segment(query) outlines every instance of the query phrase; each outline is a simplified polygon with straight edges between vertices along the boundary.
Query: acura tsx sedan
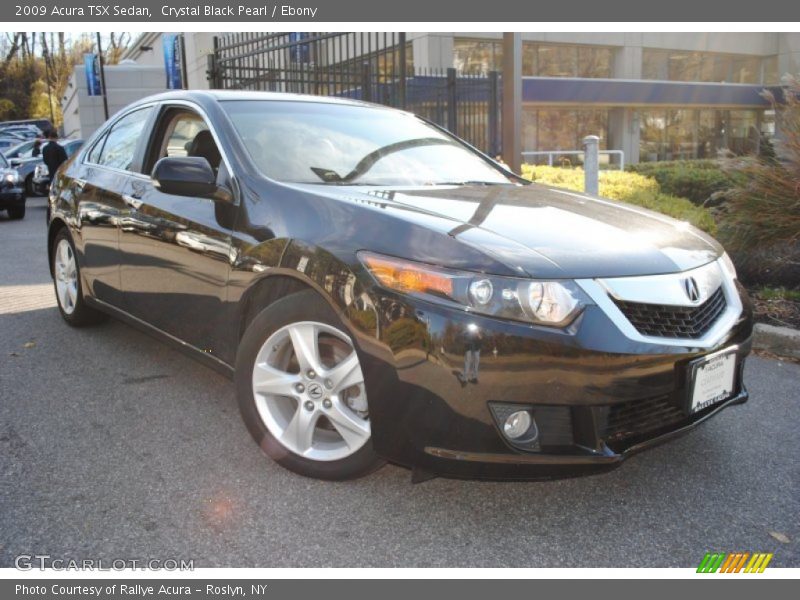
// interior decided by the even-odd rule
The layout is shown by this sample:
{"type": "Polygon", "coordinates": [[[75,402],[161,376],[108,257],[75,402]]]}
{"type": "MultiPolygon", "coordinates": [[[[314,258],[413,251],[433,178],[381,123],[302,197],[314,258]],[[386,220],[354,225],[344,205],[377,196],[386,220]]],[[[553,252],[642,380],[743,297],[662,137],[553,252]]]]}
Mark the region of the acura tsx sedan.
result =
{"type": "Polygon", "coordinates": [[[748,400],[741,374],[751,343],[753,310],[721,245],[689,225],[624,203],[529,183],[440,128],[405,112],[351,100],[251,92],[170,92],[136,102],[114,116],[58,172],[50,192],[48,250],[60,313],[69,326],[89,325],[109,314],[154,334],[233,378],[243,420],[259,447],[282,466],[305,476],[343,480],[365,475],[388,461],[410,467],[417,482],[434,475],[499,479],[539,479],[592,473],[615,467],[631,454],[684,433],[724,408],[748,400]]]}

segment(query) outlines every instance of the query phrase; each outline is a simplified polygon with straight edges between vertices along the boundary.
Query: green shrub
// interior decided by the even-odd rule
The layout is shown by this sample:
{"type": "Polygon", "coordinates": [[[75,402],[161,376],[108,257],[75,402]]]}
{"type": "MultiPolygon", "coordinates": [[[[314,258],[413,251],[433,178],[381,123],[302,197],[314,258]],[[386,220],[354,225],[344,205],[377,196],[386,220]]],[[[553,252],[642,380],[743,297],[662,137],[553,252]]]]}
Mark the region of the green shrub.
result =
{"type": "Polygon", "coordinates": [[[689,222],[696,227],[713,235],[716,231],[716,223],[711,213],[706,209],[693,203],[687,199],[664,193],[650,194],[639,192],[628,197],[623,201],[661,213],[676,219],[689,222]]]}
{"type": "Polygon", "coordinates": [[[734,177],[723,171],[719,161],[705,160],[679,161],[644,163],[628,166],[630,172],[642,174],[655,179],[664,193],[686,198],[698,205],[705,203],[714,193],[726,190],[735,185],[734,177]]]}
{"type": "Polygon", "coordinates": [[[625,167],[627,171],[648,175],[655,171],[663,169],[680,168],[687,168],[705,170],[721,168],[720,161],[711,159],[693,159],[691,160],[657,161],[651,162],[642,162],[635,164],[630,164],[625,167]]]}
{"type": "Polygon", "coordinates": [[[794,290],[783,287],[769,287],[767,286],[755,291],[758,296],[765,300],[788,300],[794,302],[800,302],[800,290],[794,290]]]}
{"type": "MultiPolygon", "coordinates": [[[[655,179],[636,173],[616,171],[601,171],[599,175],[599,195],[606,198],[622,201],[653,210],[680,220],[686,221],[707,232],[714,233],[716,229],[713,217],[706,209],[692,204],[689,200],[662,192],[658,183],[655,179]]],[[[579,191],[584,191],[584,171],[579,168],[566,168],[532,165],[522,165],[522,176],[538,183],[579,191]]]]}

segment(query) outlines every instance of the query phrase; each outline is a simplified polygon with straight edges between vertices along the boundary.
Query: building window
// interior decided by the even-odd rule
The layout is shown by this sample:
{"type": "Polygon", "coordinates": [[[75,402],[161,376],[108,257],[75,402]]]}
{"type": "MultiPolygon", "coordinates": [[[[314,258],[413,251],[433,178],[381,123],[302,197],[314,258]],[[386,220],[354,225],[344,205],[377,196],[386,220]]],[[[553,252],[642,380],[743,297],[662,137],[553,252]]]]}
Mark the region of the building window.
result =
{"type": "MultiPolygon", "coordinates": [[[[596,78],[610,78],[612,74],[612,49],[605,47],[561,44],[545,44],[533,42],[523,42],[523,62],[522,69],[525,76],[596,78]]],[[[455,38],[454,43],[454,67],[462,73],[486,75],[489,71],[502,69],[503,46],[500,41],[483,41],[455,38]]]]}
{"type": "Polygon", "coordinates": [[[732,59],[732,69],[730,81],[733,83],[754,84],[761,82],[761,65],[762,59],[758,57],[736,57],[732,59]]]}
{"type": "Polygon", "coordinates": [[[776,85],[780,83],[780,75],[778,71],[778,56],[771,56],[763,59],[763,83],[766,85],[776,85]]]}
{"type": "MultiPolygon", "coordinates": [[[[717,82],[751,84],[759,84],[762,80],[762,63],[766,63],[774,57],[764,58],[741,55],[669,50],[644,49],[642,61],[642,79],[693,82],[717,82]]],[[[767,83],[765,71],[763,82],[767,83]]]]}
{"type": "Polygon", "coordinates": [[[612,73],[613,56],[611,48],[591,47],[586,47],[578,46],[578,77],[591,78],[612,78],[612,73]]]}
{"type": "MultiPolygon", "coordinates": [[[[583,138],[588,135],[599,135],[601,149],[607,149],[609,113],[608,109],[540,108],[532,106],[523,106],[522,143],[523,151],[540,152],[558,150],[581,150],[583,138]]],[[[566,156],[564,157],[554,157],[554,164],[574,165],[579,156],[566,156]]],[[[548,155],[526,157],[526,163],[541,164],[549,162],[548,155]]]]}
{"type": "Polygon", "coordinates": [[[577,46],[537,45],[537,55],[538,64],[534,68],[534,75],[546,77],[577,77],[578,65],[577,46]]]}
{"type": "Polygon", "coordinates": [[[649,109],[640,111],[640,161],[644,162],[666,160],[716,158],[720,151],[726,150],[738,155],[757,153],[759,147],[761,111],[753,110],[683,109],[649,109]]]}
{"type": "Polygon", "coordinates": [[[454,61],[453,65],[460,73],[479,75],[484,75],[493,70],[500,70],[502,66],[502,44],[494,41],[479,41],[463,39],[454,39],[454,61]]]}
{"type": "Polygon", "coordinates": [[[759,121],[757,111],[747,110],[730,110],[728,116],[727,147],[734,153],[738,155],[754,154],[758,152],[760,134],[759,129],[759,121]]]}

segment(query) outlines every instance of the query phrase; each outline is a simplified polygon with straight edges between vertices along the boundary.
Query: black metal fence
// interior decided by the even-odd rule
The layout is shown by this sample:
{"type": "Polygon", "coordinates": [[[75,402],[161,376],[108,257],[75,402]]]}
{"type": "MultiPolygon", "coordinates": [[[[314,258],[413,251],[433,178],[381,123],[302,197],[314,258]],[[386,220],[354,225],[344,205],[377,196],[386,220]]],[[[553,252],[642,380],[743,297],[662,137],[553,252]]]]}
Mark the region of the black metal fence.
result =
{"type": "Polygon", "coordinates": [[[495,72],[482,76],[460,74],[454,69],[423,69],[414,67],[412,45],[407,42],[405,33],[384,32],[314,33],[235,33],[215,38],[214,51],[209,57],[208,76],[212,88],[272,91],[354,98],[409,110],[446,128],[478,148],[494,156],[500,153],[500,93],[499,74],[495,72]]]}

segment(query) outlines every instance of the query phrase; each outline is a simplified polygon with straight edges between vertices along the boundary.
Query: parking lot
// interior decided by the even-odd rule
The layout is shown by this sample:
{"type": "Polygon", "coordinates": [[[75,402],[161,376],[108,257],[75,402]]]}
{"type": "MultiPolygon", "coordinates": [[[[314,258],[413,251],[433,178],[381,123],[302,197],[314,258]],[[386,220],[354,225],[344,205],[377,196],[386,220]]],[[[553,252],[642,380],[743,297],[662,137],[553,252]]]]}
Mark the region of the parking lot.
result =
{"type": "Polygon", "coordinates": [[[45,199],[32,199],[25,221],[0,221],[0,567],[12,566],[18,554],[44,554],[71,559],[193,559],[196,566],[323,567],[402,566],[561,567],[642,566],[696,566],[707,551],[775,552],[772,566],[800,566],[800,365],[752,356],[746,368],[751,402],[727,410],[684,438],[635,457],[610,474],[542,483],[492,483],[438,479],[412,486],[408,470],[391,465],[364,479],[342,484],[303,479],[271,463],[252,441],[238,415],[233,386],[226,378],[118,321],[82,331],[67,327],[57,313],[45,255],[45,199]]]}

